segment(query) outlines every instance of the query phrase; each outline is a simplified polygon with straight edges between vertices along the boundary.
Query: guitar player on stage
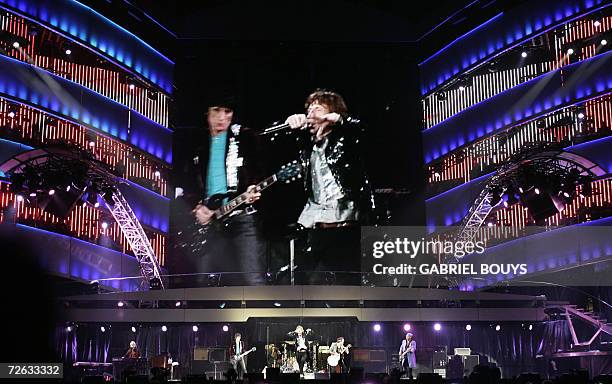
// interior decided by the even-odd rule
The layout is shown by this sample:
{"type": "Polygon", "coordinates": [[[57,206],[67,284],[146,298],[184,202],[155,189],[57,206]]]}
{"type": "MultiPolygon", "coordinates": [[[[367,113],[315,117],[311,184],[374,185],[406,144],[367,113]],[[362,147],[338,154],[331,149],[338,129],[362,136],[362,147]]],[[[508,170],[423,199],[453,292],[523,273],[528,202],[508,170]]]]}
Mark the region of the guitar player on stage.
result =
{"type": "Polygon", "coordinates": [[[413,333],[407,333],[400,347],[399,354],[399,358],[401,366],[405,369],[410,380],[414,379],[413,378],[412,372],[416,365],[416,342],[413,337],[413,333]]]}
{"type": "MultiPolygon", "coordinates": [[[[252,204],[258,200],[261,194],[255,190],[255,185],[263,176],[263,161],[259,152],[258,137],[249,129],[237,124],[232,124],[235,110],[235,100],[232,95],[222,92],[211,96],[206,104],[207,127],[202,136],[202,146],[193,160],[192,176],[197,179],[198,194],[204,200],[230,193],[238,194],[246,191],[248,195],[246,208],[233,211],[230,217],[224,221],[223,225],[212,227],[207,234],[208,243],[201,255],[195,255],[195,271],[203,273],[216,272],[239,272],[221,275],[219,285],[256,285],[265,284],[266,261],[265,246],[255,208],[252,204]]],[[[202,224],[208,224],[212,216],[212,211],[203,202],[197,203],[192,212],[198,222],[202,224]]],[[[220,205],[226,203],[230,198],[220,199],[220,205]]]]}
{"type": "Polygon", "coordinates": [[[338,337],[336,342],[332,343],[329,350],[330,354],[328,358],[328,363],[330,366],[332,372],[343,373],[347,373],[350,371],[350,367],[348,363],[348,355],[351,344],[344,345],[344,337],[338,337]]]}
{"type": "Polygon", "coordinates": [[[230,361],[234,369],[238,375],[238,379],[242,379],[244,374],[246,371],[246,355],[243,356],[241,355],[248,351],[245,348],[244,343],[241,339],[241,333],[235,333],[234,337],[234,341],[230,347],[230,351],[231,355],[230,361]]]}

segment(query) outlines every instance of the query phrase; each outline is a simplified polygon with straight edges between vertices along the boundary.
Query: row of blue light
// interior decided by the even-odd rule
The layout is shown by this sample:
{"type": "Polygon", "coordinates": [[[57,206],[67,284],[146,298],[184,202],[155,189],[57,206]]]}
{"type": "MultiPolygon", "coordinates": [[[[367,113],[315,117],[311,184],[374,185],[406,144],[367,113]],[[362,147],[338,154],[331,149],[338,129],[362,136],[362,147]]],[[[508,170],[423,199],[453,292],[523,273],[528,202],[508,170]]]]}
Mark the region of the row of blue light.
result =
{"type": "Polygon", "coordinates": [[[155,84],[169,94],[172,94],[172,75],[174,63],[135,35],[88,7],[74,0],[0,0],[0,6],[7,5],[6,9],[17,11],[24,17],[34,22],[43,22],[67,38],[104,55],[155,84]]]}
{"type": "Polygon", "coordinates": [[[62,119],[68,119],[82,125],[89,126],[126,142],[129,138],[129,143],[142,150],[168,163],[172,163],[172,131],[136,112],[111,99],[82,86],[38,68],[0,54],[0,65],[4,67],[4,72],[0,74],[0,95],[9,99],[40,109],[62,119]],[[71,96],[70,90],[80,94],[81,101],[70,102],[61,100],[56,89],[50,88],[46,82],[36,76],[32,76],[33,73],[49,78],[58,85],[65,94],[71,96]],[[128,138],[128,117],[131,113],[132,131],[128,138]]]}
{"type": "Polygon", "coordinates": [[[526,122],[571,105],[593,98],[604,95],[612,89],[612,72],[608,70],[612,56],[612,50],[577,63],[571,64],[555,71],[544,74],[469,107],[460,113],[423,132],[424,156],[425,162],[429,163],[456,149],[516,124],[526,122]],[[534,99],[520,106],[516,102],[528,94],[534,99]],[[560,87],[562,70],[566,79],[564,87],[560,87]],[[507,100],[512,97],[515,101],[507,100]]]}
{"type": "Polygon", "coordinates": [[[421,72],[421,94],[426,95],[452,78],[485,61],[525,42],[562,24],[608,6],[604,0],[540,0],[535,3],[531,2],[522,8],[509,12],[500,14],[455,40],[419,64],[421,72]]]}

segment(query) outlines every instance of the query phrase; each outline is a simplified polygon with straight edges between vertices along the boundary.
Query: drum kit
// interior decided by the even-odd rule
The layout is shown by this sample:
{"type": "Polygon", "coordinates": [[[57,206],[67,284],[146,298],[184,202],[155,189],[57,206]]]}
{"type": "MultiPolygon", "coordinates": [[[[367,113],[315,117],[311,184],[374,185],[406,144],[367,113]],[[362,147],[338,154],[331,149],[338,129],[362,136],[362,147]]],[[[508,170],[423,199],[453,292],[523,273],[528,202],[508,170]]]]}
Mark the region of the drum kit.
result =
{"type": "MultiPolygon", "coordinates": [[[[287,373],[300,372],[295,343],[296,342],[292,340],[281,342],[280,347],[274,344],[266,344],[267,368],[279,368],[282,373],[287,373]]],[[[329,355],[329,347],[325,345],[319,345],[319,341],[308,341],[308,347],[307,352],[309,357],[306,363],[305,371],[316,372],[327,371],[327,358],[329,355]]]]}

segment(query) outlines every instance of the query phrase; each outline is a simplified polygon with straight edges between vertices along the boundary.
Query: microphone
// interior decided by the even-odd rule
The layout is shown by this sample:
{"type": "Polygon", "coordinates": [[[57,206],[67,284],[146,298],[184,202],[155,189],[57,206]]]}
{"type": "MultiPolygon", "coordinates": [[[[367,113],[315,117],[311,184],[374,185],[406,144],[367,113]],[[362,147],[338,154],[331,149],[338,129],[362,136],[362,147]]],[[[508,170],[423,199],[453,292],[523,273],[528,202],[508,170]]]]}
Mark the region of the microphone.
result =
{"type": "MultiPolygon", "coordinates": [[[[290,125],[287,123],[283,123],[281,124],[277,124],[263,130],[264,131],[260,133],[261,136],[275,133],[289,129],[291,129],[290,125]]],[[[307,123],[301,127],[296,129],[297,130],[303,130],[309,128],[310,125],[307,123]]]]}

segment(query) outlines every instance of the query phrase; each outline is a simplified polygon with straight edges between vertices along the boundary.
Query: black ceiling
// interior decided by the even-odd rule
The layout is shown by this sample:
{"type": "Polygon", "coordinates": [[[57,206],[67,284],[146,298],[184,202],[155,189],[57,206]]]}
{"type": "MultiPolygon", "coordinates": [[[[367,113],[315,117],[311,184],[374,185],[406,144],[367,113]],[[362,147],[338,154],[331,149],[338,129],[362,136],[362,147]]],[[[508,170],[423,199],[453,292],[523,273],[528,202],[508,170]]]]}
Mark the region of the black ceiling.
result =
{"type": "Polygon", "coordinates": [[[441,0],[437,1],[413,0],[390,1],[378,0],[315,0],[305,1],[267,0],[263,1],[231,0],[80,0],[133,32],[170,57],[175,58],[183,53],[176,49],[178,39],[182,41],[199,40],[347,42],[418,43],[417,54],[421,60],[453,39],[503,10],[525,0],[441,0]]]}

